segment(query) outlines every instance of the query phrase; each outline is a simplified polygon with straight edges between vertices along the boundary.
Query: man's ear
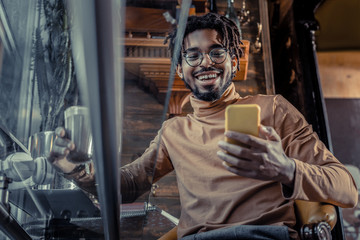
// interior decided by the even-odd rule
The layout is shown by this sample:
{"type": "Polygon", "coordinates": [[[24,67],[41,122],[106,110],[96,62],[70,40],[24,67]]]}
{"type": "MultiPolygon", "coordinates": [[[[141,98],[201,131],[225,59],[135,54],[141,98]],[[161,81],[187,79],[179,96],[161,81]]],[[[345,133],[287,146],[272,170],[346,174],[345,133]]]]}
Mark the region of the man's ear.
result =
{"type": "Polygon", "coordinates": [[[231,61],[232,65],[232,72],[235,74],[237,70],[238,62],[236,57],[233,57],[231,61]]]}
{"type": "Polygon", "coordinates": [[[176,71],[177,71],[178,76],[182,79],[183,79],[183,75],[182,68],[180,64],[178,64],[177,67],[176,71]]]}

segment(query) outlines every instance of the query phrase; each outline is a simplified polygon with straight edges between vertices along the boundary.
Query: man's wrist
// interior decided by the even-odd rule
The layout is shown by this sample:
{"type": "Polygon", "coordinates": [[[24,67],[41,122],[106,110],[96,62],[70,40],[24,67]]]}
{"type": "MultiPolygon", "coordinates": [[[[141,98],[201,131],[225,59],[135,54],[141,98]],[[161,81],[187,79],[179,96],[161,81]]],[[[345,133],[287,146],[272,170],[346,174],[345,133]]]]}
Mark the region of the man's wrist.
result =
{"type": "Polygon", "coordinates": [[[65,177],[68,178],[81,178],[85,176],[90,174],[91,170],[90,163],[88,162],[86,163],[80,164],[75,167],[72,171],[68,172],[61,172],[60,174],[65,177]]]}
{"type": "Polygon", "coordinates": [[[290,188],[293,188],[294,184],[295,174],[296,166],[295,162],[292,158],[288,158],[289,160],[289,167],[287,171],[285,172],[287,172],[286,176],[286,180],[282,182],[282,184],[290,188]]]}
{"type": "Polygon", "coordinates": [[[76,166],[75,167],[72,171],[68,172],[62,172],[62,175],[67,176],[75,174],[80,172],[85,169],[85,164],[80,164],[76,166]]]}

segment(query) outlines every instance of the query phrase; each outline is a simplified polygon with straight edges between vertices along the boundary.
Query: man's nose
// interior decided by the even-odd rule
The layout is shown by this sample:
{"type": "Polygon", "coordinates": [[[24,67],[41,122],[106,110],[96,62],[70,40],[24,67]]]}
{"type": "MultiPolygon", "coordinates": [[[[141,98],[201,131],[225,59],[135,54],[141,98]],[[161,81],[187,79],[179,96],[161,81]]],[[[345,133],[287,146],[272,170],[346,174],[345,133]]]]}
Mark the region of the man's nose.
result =
{"type": "Polygon", "coordinates": [[[211,59],[208,53],[204,53],[204,58],[201,64],[201,65],[205,67],[210,65],[214,65],[214,63],[211,59]]]}

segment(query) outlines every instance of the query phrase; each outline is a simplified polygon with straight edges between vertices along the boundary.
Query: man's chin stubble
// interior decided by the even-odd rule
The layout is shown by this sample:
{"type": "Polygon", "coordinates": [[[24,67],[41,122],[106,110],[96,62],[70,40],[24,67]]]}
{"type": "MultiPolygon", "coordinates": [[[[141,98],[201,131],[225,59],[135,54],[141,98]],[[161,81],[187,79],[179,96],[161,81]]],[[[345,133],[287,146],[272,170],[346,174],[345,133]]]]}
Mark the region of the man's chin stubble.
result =
{"type": "Polygon", "coordinates": [[[198,89],[199,88],[192,89],[188,83],[183,79],[182,79],[184,82],[187,88],[190,89],[193,94],[197,99],[211,102],[220,99],[220,98],[225,91],[230,85],[231,84],[231,80],[226,82],[228,83],[227,84],[223,86],[223,88],[219,91],[214,91],[214,86],[211,86],[211,84],[208,88],[208,92],[204,93],[200,93],[198,89]]]}

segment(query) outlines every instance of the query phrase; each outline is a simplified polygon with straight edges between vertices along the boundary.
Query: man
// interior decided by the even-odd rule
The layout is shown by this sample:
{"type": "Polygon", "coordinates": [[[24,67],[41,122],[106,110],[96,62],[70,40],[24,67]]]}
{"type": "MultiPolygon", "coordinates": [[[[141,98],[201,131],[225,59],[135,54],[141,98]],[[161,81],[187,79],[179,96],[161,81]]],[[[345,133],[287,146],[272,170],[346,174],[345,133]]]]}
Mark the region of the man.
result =
{"type": "MultiPolygon", "coordinates": [[[[275,96],[256,95],[242,98],[236,93],[232,79],[238,68],[241,55],[239,33],[234,23],[226,18],[215,14],[208,14],[201,17],[189,16],[177,69],[178,74],[192,92],[191,102],[194,112],[185,117],[176,117],[164,122],[161,131],[141,157],[121,169],[122,196],[124,201],[133,201],[151,186],[151,181],[157,155],[155,181],[175,169],[177,178],[181,204],[181,214],[178,230],[178,238],[217,229],[226,233],[227,227],[242,226],[245,230],[243,239],[257,238],[251,230],[253,225],[259,226],[272,226],[264,229],[266,235],[278,239],[296,239],[294,205],[295,199],[332,203],[341,207],[354,207],[357,202],[357,192],[353,179],[343,165],[330,153],[298,111],[279,95],[275,96]],[[261,116],[260,137],[233,132],[226,132],[225,136],[243,143],[246,147],[224,143],[224,115],[225,107],[231,104],[257,103],[261,108],[261,116]]],[[[75,146],[65,138],[65,129],[57,129],[59,137],[53,151],[58,156],[52,160],[54,165],[77,182],[79,186],[95,194],[93,168],[88,175],[82,168],[68,162],[65,157],[75,146]]],[[[171,49],[173,49],[175,32],[169,36],[171,49]]]]}

